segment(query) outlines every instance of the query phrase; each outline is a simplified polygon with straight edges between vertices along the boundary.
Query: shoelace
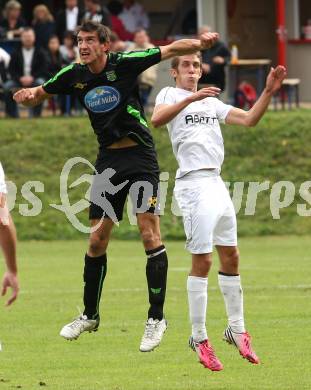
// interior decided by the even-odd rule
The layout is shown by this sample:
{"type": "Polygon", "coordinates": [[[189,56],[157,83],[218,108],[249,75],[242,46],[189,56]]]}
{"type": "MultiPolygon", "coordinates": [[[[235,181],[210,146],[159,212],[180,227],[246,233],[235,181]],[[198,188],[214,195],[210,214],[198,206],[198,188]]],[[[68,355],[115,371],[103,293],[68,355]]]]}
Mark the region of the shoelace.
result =
{"type": "Polygon", "coordinates": [[[157,326],[158,323],[156,322],[154,323],[147,323],[145,331],[145,337],[151,339],[152,339],[152,338],[154,334],[154,330],[156,330],[157,326]]]}
{"type": "Polygon", "coordinates": [[[77,310],[79,314],[79,316],[68,326],[73,329],[77,328],[81,326],[81,320],[84,320],[82,311],[81,310],[79,306],[76,306],[77,310]]]}
{"type": "Polygon", "coordinates": [[[81,327],[82,323],[81,325],[81,321],[82,321],[85,319],[81,316],[79,317],[70,324],[69,327],[73,329],[81,327]]]}

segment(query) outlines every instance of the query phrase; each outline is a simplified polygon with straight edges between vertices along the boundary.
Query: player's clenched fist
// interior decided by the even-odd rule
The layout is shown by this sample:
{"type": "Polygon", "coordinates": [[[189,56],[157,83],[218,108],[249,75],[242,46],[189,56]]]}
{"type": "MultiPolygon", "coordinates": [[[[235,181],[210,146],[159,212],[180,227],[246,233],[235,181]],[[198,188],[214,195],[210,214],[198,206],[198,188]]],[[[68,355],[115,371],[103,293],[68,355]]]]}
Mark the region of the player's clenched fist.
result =
{"type": "Polygon", "coordinates": [[[219,34],[217,33],[205,33],[200,36],[201,46],[201,50],[206,49],[208,49],[214,45],[219,38],[219,34]]]}
{"type": "Polygon", "coordinates": [[[32,89],[28,88],[24,89],[22,89],[18,91],[13,95],[13,99],[18,103],[24,103],[33,99],[34,99],[34,95],[32,91],[32,89]]]}

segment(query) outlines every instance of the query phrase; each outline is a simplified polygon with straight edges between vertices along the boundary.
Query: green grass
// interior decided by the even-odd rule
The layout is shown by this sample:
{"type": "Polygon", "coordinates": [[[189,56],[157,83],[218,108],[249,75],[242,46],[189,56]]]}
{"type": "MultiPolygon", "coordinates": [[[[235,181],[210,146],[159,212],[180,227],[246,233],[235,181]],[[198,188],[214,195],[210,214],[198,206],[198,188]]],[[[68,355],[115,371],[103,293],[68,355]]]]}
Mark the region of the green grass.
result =
{"type": "Polygon", "coordinates": [[[178,390],[222,389],[227,390],[262,389],[299,390],[310,389],[311,377],[311,311],[310,298],[311,288],[310,265],[311,241],[308,237],[241,238],[241,271],[244,288],[247,327],[253,337],[253,344],[262,361],[261,365],[253,366],[241,358],[235,349],[222,342],[221,335],[226,323],[223,301],[217,286],[217,259],[210,276],[209,306],[207,323],[211,340],[225,367],[224,372],[212,373],[196,362],[196,356],[187,346],[189,328],[185,286],[190,260],[181,242],[167,242],[170,263],[166,310],[169,328],[159,349],[152,353],[142,354],[137,350],[143,331],[147,305],[147,296],[144,272],[145,264],[144,252],[139,242],[112,241],[109,250],[109,264],[101,305],[102,324],[98,333],[82,335],[78,341],[68,342],[58,336],[60,328],[75,315],[77,305],[81,306],[83,254],[87,243],[83,241],[20,242],[19,247],[21,293],[18,301],[10,308],[1,308],[0,338],[4,349],[0,354],[0,389],[10,390],[16,388],[31,390],[42,388],[39,383],[44,381],[47,389],[60,390],[178,390]]]}
{"type": "MultiPolygon", "coordinates": [[[[255,128],[229,127],[223,126],[226,154],[223,169],[223,179],[230,182],[245,181],[245,190],[241,210],[238,215],[239,229],[240,235],[265,235],[308,234],[311,229],[311,218],[297,216],[297,204],[304,204],[310,214],[310,202],[303,200],[299,192],[301,183],[310,180],[311,161],[310,156],[311,134],[310,129],[311,111],[302,109],[289,112],[269,112],[255,128]],[[272,220],[270,208],[270,196],[272,184],[281,181],[292,181],[295,187],[295,198],[290,206],[280,210],[280,220],[272,220]],[[270,189],[259,194],[256,209],[255,217],[245,215],[246,192],[250,181],[270,181],[270,189]]],[[[64,214],[50,207],[51,203],[60,204],[59,185],[59,178],[61,170],[68,159],[75,156],[82,156],[94,164],[97,153],[97,142],[87,118],[48,118],[36,120],[0,120],[1,141],[0,146],[0,158],[4,165],[8,178],[18,186],[13,216],[19,232],[20,239],[82,239],[82,234],[76,231],[68,222],[64,214]],[[44,185],[44,192],[35,194],[42,202],[42,210],[38,216],[26,218],[20,214],[19,205],[24,204],[31,206],[21,195],[22,186],[29,180],[41,181],[44,185]]],[[[168,199],[166,203],[165,214],[161,221],[164,238],[183,239],[184,234],[181,221],[171,213],[171,200],[176,164],[171,148],[166,129],[153,129],[153,133],[158,153],[161,171],[169,172],[168,199]]],[[[115,236],[124,239],[138,238],[136,227],[125,223],[116,231],[115,236]]],[[[89,186],[84,183],[70,191],[71,205],[83,198],[89,186]]],[[[83,164],[75,167],[69,180],[70,184],[83,173],[93,173],[83,164]]],[[[87,210],[79,214],[80,220],[87,224],[87,210]]],[[[10,197],[14,197],[13,190],[10,197]]]]}

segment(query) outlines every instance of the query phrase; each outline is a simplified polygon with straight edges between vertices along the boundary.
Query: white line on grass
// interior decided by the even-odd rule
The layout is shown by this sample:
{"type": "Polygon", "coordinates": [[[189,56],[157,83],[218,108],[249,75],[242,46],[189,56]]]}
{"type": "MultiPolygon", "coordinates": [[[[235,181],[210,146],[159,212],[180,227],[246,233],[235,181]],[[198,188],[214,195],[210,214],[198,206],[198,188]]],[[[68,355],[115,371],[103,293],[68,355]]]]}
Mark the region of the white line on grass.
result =
{"type": "MultiPolygon", "coordinates": [[[[251,291],[272,290],[276,289],[281,290],[311,290],[311,284],[286,285],[276,285],[270,284],[272,285],[259,285],[253,286],[243,285],[243,289],[246,290],[251,291]]],[[[135,292],[139,293],[147,291],[145,288],[112,288],[106,287],[105,290],[106,291],[114,293],[122,293],[135,292]]],[[[184,288],[174,287],[170,287],[168,291],[182,292],[186,291],[186,287],[184,288]]],[[[66,289],[66,293],[72,293],[81,292],[81,289],[74,289],[70,290],[66,289]]],[[[53,289],[52,291],[58,294],[62,294],[65,289],[53,289]]],[[[27,290],[22,290],[20,294],[33,294],[33,291],[27,290]]],[[[215,291],[220,289],[218,287],[208,286],[209,290],[215,291]]],[[[36,293],[39,291],[36,289],[36,293]]],[[[44,287],[44,291],[46,290],[44,287]]]]}

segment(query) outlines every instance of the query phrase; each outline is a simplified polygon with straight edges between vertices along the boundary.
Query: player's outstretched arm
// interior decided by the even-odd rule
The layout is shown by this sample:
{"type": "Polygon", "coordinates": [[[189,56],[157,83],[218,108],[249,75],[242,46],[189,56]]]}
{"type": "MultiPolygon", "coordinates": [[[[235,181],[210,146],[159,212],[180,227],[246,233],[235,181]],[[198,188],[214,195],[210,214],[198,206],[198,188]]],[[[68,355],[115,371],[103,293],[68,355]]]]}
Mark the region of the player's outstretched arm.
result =
{"type": "Polygon", "coordinates": [[[191,54],[201,50],[208,49],[213,46],[219,37],[218,33],[205,33],[200,36],[200,39],[183,39],[175,41],[168,45],[164,46],[160,46],[161,54],[161,59],[164,60],[177,56],[191,54]]]}
{"type": "Polygon", "coordinates": [[[47,93],[46,93],[42,87],[43,86],[36,86],[38,87],[29,88],[25,88],[21,89],[14,94],[13,98],[16,102],[28,107],[33,107],[41,103],[46,99],[53,96],[47,93]]]}
{"type": "Polygon", "coordinates": [[[218,96],[221,91],[218,87],[208,87],[207,88],[203,88],[189,96],[183,100],[174,104],[160,104],[155,107],[151,118],[151,122],[155,128],[162,126],[166,124],[172,120],[186,107],[193,102],[203,99],[207,97],[214,97],[218,96]]]}
{"type": "Polygon", "coordinates": [[[254,105],[248,112],[238,108],[234,108],[230,110],[227,116],[226,121],[227,124],[234,124],[247,126],[249,127],[256,126],[256,125],[264,114],[268,107],[272,97],[274,93],[278,91],[282,84],[282,83],[286,76],[286,67],[278,65],[275,69],[272,67],[267,77],[266,85],[264,90],[254,105]]]}

